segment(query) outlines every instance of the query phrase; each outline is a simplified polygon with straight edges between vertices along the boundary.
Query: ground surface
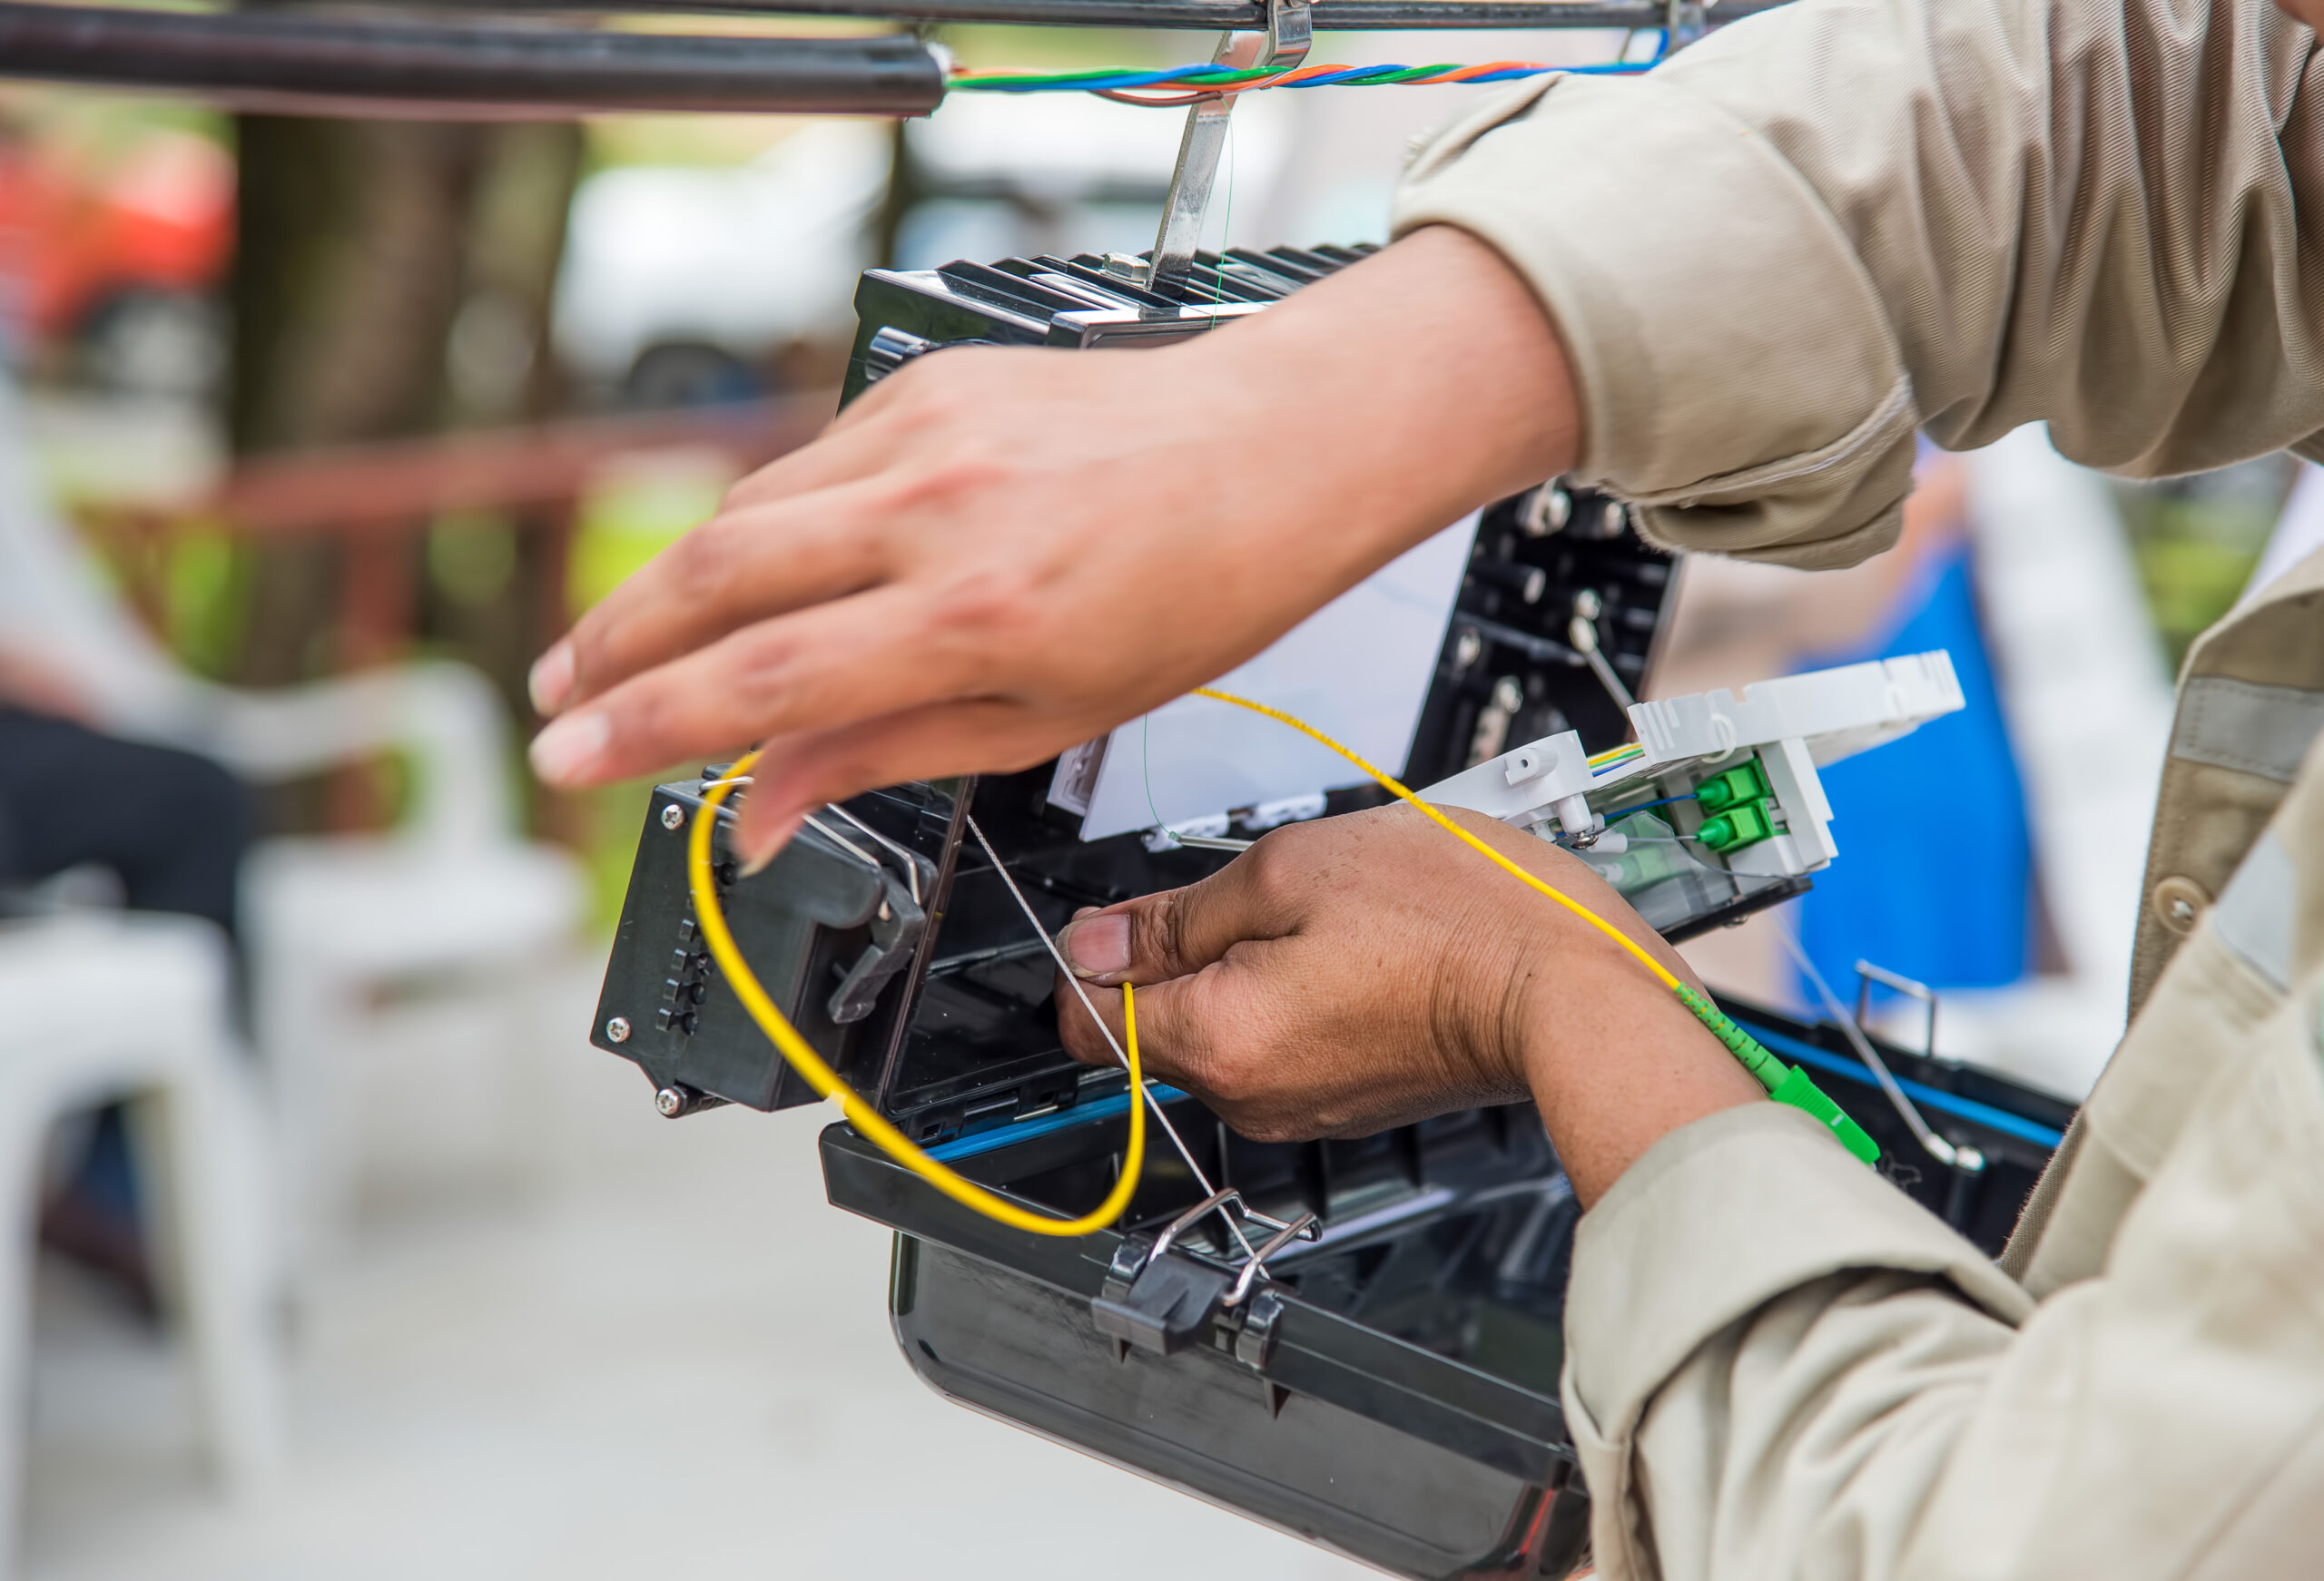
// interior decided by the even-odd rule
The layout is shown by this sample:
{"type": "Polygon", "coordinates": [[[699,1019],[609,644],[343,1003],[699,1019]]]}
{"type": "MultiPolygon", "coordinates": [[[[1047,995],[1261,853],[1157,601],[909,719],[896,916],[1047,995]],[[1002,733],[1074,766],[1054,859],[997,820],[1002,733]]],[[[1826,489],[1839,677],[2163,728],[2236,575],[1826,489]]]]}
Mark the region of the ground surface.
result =
{"type": "Polygon", "coordinates": [[[442,1114],[444,1041],[423,1014],[369,1059],[365,1079],[371,1209],[304,1307],[292,1361],[293,1467],[279,1492],[237,1507],[209,1493],[192,1458],[187,1389],[166,1344],[62,1270],[44,1272],[40,1304],[26,1560],[34,1581],[566,1581],[901,1576],[1136,1578],[1260,1572],[1287,1581],[1365,1573],[1323,1552],[937,1399],[901,1364],[884,1321],[887,1235],[824,1205],[812,1144],[822,1115],[712,1114],[677,1124],[658,1120],[634,1070],[562,1041],[470,1076],[466,1091],[500,1094],[479,1113],[442,1114]]]}

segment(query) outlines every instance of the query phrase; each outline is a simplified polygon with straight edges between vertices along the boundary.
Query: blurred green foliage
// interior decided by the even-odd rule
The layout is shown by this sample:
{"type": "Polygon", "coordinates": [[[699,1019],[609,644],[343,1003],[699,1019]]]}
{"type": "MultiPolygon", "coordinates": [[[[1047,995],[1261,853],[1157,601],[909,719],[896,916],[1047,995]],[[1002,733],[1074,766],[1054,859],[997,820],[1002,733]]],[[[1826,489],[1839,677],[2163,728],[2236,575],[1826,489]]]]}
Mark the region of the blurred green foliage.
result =
{"type": "Polygon", "coordinates": [[[222,530],[178,535],[162,552],[167,556],[162,583],[163,636],[169,646],[190,669],[207,677],[221,678],[231,673],[238,653],[246,615],[251,580],[249,557],[222,530]]]}
{"type": "Polygon", "coordinates": [[[2275,456],[2214,472],[2149,484],[2122,484],[2117,490],[2122,518],[2152,618],[2175,671],[2196,636],[2227,613],[2240,596],[2270,538],[2292,480],[2292,465],[2286,457],[2275,456]]]}
{"type": "MultiPolygon", "coordinates": [[[[577,518],[566,583],[570,613],[576,617],[715,510],[734,477],[724,458],[704,453],[652,457],[606,477],[582,504],[577,518]]],[[[595,921],[608,933],[617,921],[640,830],[656,775],[590,792],[582,848],[594,884],[595,921]]]]}
{"type": "Polygon", "coordinates": [[[604,477],[580,505],[569,564],[567,594],[570,614],[576,618],[691,528],[713,514],[735,477],[723,457],[708,452],[650,457],[604,477]]]}
{"type": "Polygon", "coordinates": [[[492,604],[507,590],[517,566],[517,526],[504,516],[489,513],[451,513],[438,518],[429,529],[425,557],[431,582],[455,603],[473,607],[492,604]]]}

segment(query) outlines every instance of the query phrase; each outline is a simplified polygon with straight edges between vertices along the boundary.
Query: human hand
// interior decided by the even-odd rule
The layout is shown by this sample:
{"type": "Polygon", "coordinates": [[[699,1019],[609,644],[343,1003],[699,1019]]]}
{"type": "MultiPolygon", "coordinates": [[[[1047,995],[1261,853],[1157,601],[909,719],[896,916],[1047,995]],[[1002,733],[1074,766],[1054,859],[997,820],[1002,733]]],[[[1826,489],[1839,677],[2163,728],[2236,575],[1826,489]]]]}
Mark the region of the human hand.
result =
{"type": "MultiPolygon", "coordinates": [[[[1359,1135],[1456,1108],[1534,1097],[1579,1193],[1590,1203],[1659,1135],[1715,1110],[1764,1097],[1759,1086],[1661,984],[1603,934],[1488,863],[1411,808],[1397,806],[1275,830],[1218,874],[1197,884],[1079,915],[1059,939],[1078,974],[1100,988],[1137,986],[1141,1053],[1147,1074],[1197,1094],[1239,1133],[1261,1141],[1359,1135]]],[[[1571,854],[1479,814],[1450,812],[1466,829],[1620,929],[1686,981],[1687,966],[1610,887],[1571,854]]],[[[1069,1052],[1088,1064],[1112,1065],[1115,1058],[1073,994],[1059,992],[1060,1028],[1069,1052]]],[[[1120,1036],[1119,993],[1092,992],[1093,1001],[1120,1036]]]]}
{"type": "Polygon", "coordinates": [[[1479,241],[1443,228],[1423,231],[1242,323],[1136,355],[965,349],[918,359],[867,393],[818,441],[738,485],[721,510],[594,609],[535,668],[536,705],[557,717],[533,744],[536,771],[563,787],[599,783],[761,742],[765,747],[738,834],[746,859],[767,858],[816,804],[901,780],[1026,767],[1225,673],[1369,573],[1472,507],[1563,470],[1576,449],[1572,396],[1557,339],[1520,280],[1479,241]]]}

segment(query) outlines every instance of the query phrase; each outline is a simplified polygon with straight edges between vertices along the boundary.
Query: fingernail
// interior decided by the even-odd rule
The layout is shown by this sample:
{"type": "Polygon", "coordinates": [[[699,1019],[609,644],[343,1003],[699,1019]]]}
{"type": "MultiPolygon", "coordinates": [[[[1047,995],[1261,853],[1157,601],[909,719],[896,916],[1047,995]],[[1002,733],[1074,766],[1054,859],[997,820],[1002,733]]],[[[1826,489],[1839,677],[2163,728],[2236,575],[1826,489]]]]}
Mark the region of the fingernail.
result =
{"type": "Polygon", "coordinates": [[[575,677],[574,652],[569,641],[560,639],[538,659],[529,672],[527,685],[529,696],[536,712],[544,717],[552,716],[561,708],[571,692],[575,677]]]}
{"type": "Polygon", "coordinates": [[[756,851],[746,859],[741,870],[741,876],[748,878],[763,871],[781,852],[796,832],[803,820],[803,816],[794,815],[776,826],[774,832],[756,851]]]}
{"type": "Polygon", "coordinates": [[[1091,978],[1123,972],[1130,966],[1131,928],[1129,917],[1124,914],[1099,915],[1071,923],[1059,935],[1059,945],[1076,976],[1091,978]]]}
{"type": "Polygon", "coordinates": [[[528,755],[537,776],[552,786],[576,783],[586,771],[600,758],[610,741],[611,725],[603,712],[592,711],[557,718],[533,740],[528,755]]]}

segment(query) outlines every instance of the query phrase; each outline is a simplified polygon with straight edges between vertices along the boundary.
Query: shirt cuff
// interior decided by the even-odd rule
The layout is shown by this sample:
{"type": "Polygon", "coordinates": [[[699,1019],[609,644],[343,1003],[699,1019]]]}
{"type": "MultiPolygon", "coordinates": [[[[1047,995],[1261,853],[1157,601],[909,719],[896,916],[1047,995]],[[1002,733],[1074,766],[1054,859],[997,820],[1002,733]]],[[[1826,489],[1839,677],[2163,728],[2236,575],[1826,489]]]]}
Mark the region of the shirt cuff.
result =
{"type": "Polygon", "coordinates": [[[1910,483],[1917,417],[1898,348],[1868,276],[1812,186],[1749,124],[1675,82],[1670,69],[1630,80],[1553,78],[1498,99],[1438,135],[1417,152],[1396,198],[1393,226],[1399,236],[1426,224],[1452,224],[1492,246],[1530,285],[1561,333],[1581,406],[1585,434],[1576,479],[1609,487],[1635,505],[1642,532],[1669,547],[1740,554],[1806,567],[1852,564],[1893,544],[1910,483]]]}
{"type": "Polygon", "coordinates": [[[1630,1168],[1579,1226],[1565,1319],[1569,1350],[1568,1386],[1596,1435],[1613,1446],[1627,1442],[1654,1394],[1703,1344],[1777,1296],[1819,1278],[1849,1270],[1891,1270],[1942,1278],[1999,1321],[2014,1325],[2033,1311],[2033,1300],[1973,1245],[1840,1147],[1817,1122],[1788,1106],[1768,1102],[1725,1110],[1665,1135],[1630,1168]]]}

